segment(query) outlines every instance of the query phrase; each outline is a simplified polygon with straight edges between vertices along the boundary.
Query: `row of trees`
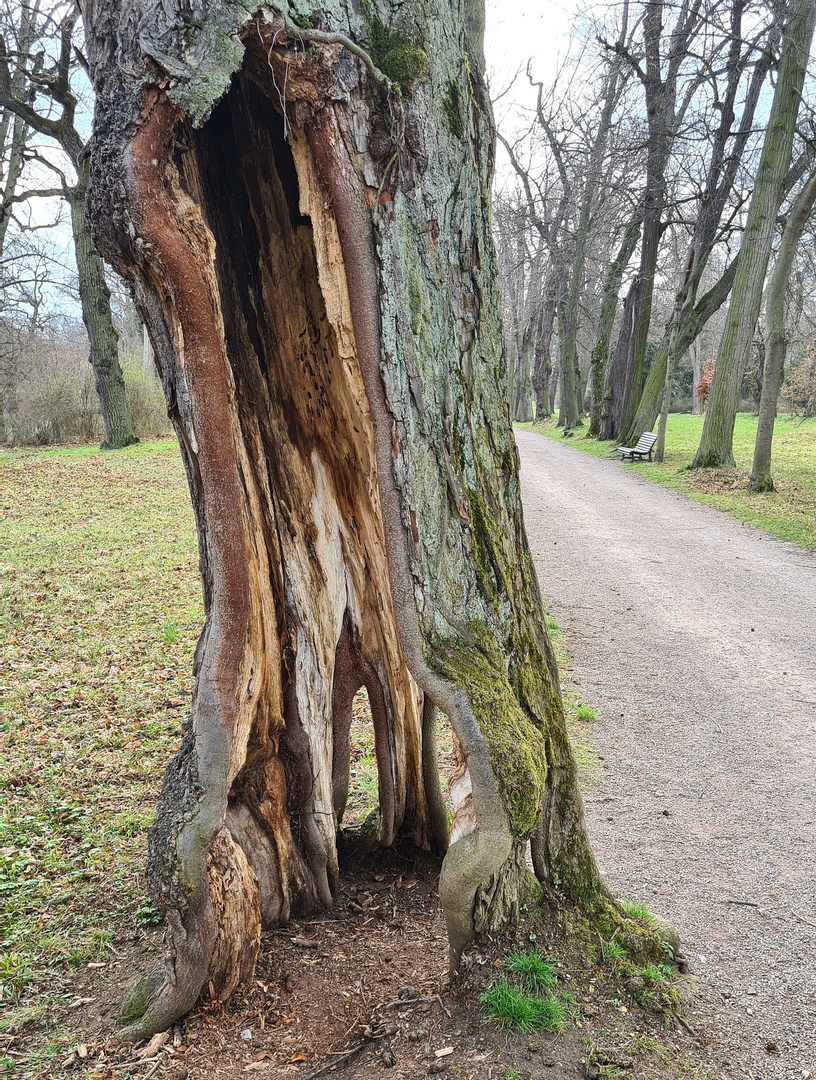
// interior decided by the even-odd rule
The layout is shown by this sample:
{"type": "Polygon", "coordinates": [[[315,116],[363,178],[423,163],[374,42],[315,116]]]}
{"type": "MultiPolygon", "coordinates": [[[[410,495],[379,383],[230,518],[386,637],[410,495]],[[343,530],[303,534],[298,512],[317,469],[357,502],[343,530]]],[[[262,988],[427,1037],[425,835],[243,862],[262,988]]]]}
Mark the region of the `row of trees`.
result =
{"type": "Polygon", "coordinates": [[[572,55],[549,84],[533,82],[537,99],[526,129],[516,139],[503,139],[514,178],[498,196],[496,223],[509,350],[513,364],[512,408],[518,418],[548,415],[559,401],[558,421],[567,434],[580,425],[587,407],[590,436],[628,442],[658,423],[657,459],[662,460],[666,423],[678,365],[707,329],[718,341],[714,379],[694,468],[733,464],[733,426],[765,296],[765,316],[757,384],[762,389],[757,453],[751,483],[757,491],[770,488],[770,442],[790,325],[813,311],[803,298],[816,277],[801,243],[816,197],[815,144],[805,73],[816,13],[813,0],[768,5],[747,0],[624,1],[613,22],[583,23],[572,55]]]}
{"type": "MultiPolygon", "coordinates": [[[[21,385],[31,392],[30,380],[43,350],[54,352],[50,345],[65,323],[62,309],[74,306],[56,294],[75,291],[80,301],[96,393],[104,426],[103,448],[121,448],[137,441],[119,356],[119,342],[104,265],[91,240],[85,209],[89,170],[87,139],[89,85],[79,10],[76,4],[43,0],[0,0],[0,432],[5,439],[46,437],[36,408],[20,418],[21,385]],[[67,208],[71,241],[68,256],[58,238],[63,208],[67,208]]],[[[67,370],[71,370],[72,341],[65,350],[67,370]]],[[[92,412],[89,407],[88,433],[94,430],[92,412]]]]}

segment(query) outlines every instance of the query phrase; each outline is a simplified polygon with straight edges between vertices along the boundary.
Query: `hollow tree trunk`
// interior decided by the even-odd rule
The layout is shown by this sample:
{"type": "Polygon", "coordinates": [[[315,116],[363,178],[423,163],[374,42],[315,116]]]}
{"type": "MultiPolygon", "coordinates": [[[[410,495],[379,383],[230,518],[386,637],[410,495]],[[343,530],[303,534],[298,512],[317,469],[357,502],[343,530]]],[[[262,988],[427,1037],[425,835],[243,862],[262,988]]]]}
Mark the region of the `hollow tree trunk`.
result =
{"type": "Polygon", "coordinates": [[[192,714],[178,755],[167,771],[149,844],[148,879],[167,920],[167,957],[130,995],[122,1012],[123,1037],[145,1036],[188,1010],[209,980],[222,1000],[253,970],[262,928],[331,904],[338,887],[337,833],[347,786],[350,712],[355,690],[365,684],[371,701],[379,776],[379,845],[406,836],[418,845],[447,847],[439,882],[453,970],[473,934],[508,922],[520,894],[538,889],[522,858],[529,836],[539,881],[558,876],[567,893],[587,904],[609,904],[589,850],[554,664],[521,517],[517,459],[510,424],[488,204],[494,132],[483,80],[480,20],[455,5],[395,4],[391,25],[343,0],[322,5],[320,20],[247,13],[239,4],[211,3],[201,25],[176,17],[172,3],[144,4],[88,0],[86,18],[97,101],[89,211],[100,247],[129,280],[152,341],[186,466],[197,521],[206,621],[196,654],[192,714]],[[435,706],[450,718],[460,752],[451,835],[442,814],[432,743],[435,706]]]}
{"type": "Polygon", "coordinates": [[[123,375],[118,356],[118,334],[114,325],[110,301],[110,291],[105,280],[104,265],[94,246],[85,213],[85,201],[88,166],[86,162],[81,165],[80,181],[75,187],[66,189],[66,197],[70,207],[79,292],[84,323],[89,341],[89,361],[92,368],[104,426],[104,438],[100,448],[107,450],[123,448],[138,442],[133,430],[123,375]]]}

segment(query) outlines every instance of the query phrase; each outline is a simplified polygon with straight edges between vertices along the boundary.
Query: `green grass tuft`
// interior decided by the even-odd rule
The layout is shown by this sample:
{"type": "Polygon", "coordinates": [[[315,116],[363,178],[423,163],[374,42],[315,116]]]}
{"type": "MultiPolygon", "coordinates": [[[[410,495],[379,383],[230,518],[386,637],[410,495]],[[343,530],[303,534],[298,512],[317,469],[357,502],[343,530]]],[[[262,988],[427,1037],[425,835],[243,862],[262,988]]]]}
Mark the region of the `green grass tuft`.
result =
{"type": "Polygon", "coordinates": [[[562,1002],[552,996],[543,999],[532,997],[521,989],[512,985],[502,976],[479,997],[484,1007],[486,1019],[497,1021],[502,1028],[510,1028],[522,1031],[537,1030],[558,1030],[566,1024],[566,1009],[562,1002]]]}
{"type": "Polygon", "coordinates": [[[575,710],[575,716],[577,720],[587,722],[597,721],[597,712],[592,708],[584,704],[579,704],[575,710]]]}
{"type": "Polygon", "coordinates": [[[631,918],[640,920],[650,925],[654,925],[655,921],[654,914],[642,903],[621,900],[621,906],[625,913],[631,918]]]}
{"type": "Polygon", "coordinates": [[[546,960],[536,951],[517,951],[510,955],[505,966],[507,970],[516,976],[526,992],[530,994],[540,994],[551,989],[555,983],[555,969],[553,963],[546,960]]]}
{"type": "Polygon", "coordinates": [[[603,942],[602,946],[603,960],[615,962],[625,959],[627,955],[626,949],[621,942],[613,938],[613,939],[607,942],[603,942]]]}

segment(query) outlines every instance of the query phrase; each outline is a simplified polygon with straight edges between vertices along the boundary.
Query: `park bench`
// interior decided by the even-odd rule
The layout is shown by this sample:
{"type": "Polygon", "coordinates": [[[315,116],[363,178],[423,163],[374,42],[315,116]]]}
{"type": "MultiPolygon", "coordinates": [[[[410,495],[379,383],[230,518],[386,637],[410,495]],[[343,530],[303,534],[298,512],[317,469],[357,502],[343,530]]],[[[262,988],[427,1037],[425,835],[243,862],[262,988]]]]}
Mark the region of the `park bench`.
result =
{"type": "Polygon", "coordinates": [[[658,437],[655,433],[649,432],[644,432],[640,437],[637,443],[634,447],[618,447],[614,453],[621,454],[623,460],[627,458],[633,461],[636,457],[642,460],[648,453],[648,460],[652,461],[652,451],[658,437]]]}

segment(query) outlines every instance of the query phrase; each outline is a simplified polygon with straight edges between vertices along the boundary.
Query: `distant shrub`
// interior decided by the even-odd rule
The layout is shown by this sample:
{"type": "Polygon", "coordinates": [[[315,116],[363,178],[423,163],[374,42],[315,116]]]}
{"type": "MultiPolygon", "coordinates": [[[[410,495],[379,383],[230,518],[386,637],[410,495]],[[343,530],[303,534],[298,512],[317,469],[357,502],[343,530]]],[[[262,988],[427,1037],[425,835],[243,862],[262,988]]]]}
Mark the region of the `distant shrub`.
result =
{"type": "Polygon", "coordinates": [[[126,361],[123,366],[123,372],[128,403],[135,433],[141,440],[168,434],[173,430],[167,414],[163,390],[157,378],[151,374],[146,374],[141,364],[135,361],[126,361]]]}
{"type": "Polygon", "coordinates": [[[93,442],[101,437],[101,419],[91,374],[83,376],[73,371],[59,372],[40,382],[33,395],[28,408],[22,415],[18,415],[18,441],[38,445],[75,442],[93,442]]]}
{"type": "MultiPolygon", "coordinates": [[[[74,443],[99,444],[103,435],[103,423],[92,370],[87,359],[87,342],[69,337],[63,342],[55,335],[50,338],[32,336],[19,361],[19,369],[12,392],[5,395],[0,416],[0,439],[11,445],[48,445],[74,443]]],[[[126,394],[136,435],[142,439],[169,434],[172,429],[167,415],[163,391],[155,375],[145,372],[139,361],[133,359],[124,361],[123,368],[126,394]]]]}
{"type": "Polygon", "coordinates": [[[780,404],[784,410],[795,416],[812,417],[816,415],[816,354],[811,354],[804,357],[791,371],[780,395],[780,404]]]}

